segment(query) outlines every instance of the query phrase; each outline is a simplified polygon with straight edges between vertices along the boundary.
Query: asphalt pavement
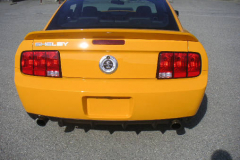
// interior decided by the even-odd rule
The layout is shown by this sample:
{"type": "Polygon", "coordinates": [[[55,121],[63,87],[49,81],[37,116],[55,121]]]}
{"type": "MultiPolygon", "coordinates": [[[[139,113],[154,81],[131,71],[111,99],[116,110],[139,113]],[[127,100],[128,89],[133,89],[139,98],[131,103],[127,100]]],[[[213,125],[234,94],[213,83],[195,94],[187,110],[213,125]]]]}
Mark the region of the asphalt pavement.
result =
{"type": "Polygon", "coordinates": [[[43,29],[45,25],[59,5],[57,4],[39,4],[39,1],[21,1],[14,5],[9,5],[11,2],[0,2],[0,160],[56,159],[151,159],[174,160],[240,160],[240,39],[240,3],[232,1],[202,0],[173,0],[172,6],[180,12],[180,19],[183,26],[197,37],[203,44],[208,54],[209,62],[209,78],[208,85],[205,96],[199,111],[194,121],[181,131],[167,130],[162,126],[152,130],[151,126],[132,126],[124,130],[119,126],[101,126],[90,130],[86,127],[82,127],[76,128],[72,126],[63,127],[59,127],[56,122],[50,122],[44,127],[39,127],[26,113],[19,99],[14,83],[14,56],[19,44],[29,32],[43,29]]]}

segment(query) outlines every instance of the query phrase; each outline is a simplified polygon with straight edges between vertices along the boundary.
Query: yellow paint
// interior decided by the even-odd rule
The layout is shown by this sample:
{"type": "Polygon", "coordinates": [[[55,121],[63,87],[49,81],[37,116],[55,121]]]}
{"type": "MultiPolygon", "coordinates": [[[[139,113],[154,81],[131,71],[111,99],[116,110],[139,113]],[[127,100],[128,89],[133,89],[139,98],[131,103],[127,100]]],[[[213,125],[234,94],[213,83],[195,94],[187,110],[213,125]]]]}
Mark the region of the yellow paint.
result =
{"type": "Polygon", "coordinates": [[[131,98],[112,98],[104,97],[98,98],[86,97],[86,102],[84,106],[83,104],[83,108],[87,109],[85,114],[89,116],[89,118],[103,118],[101,117],[110,118],[129,118],[131,115],[131,98]]]}
{"type": "Polygon", "coordinates": [[[197,42],[198,41],[196,37],[190,33],[185,30],[183,31],[175,31],[159,30],[149,29],[151,30],[137,29],[69,29],[67,30],[56,30],[38,31],[32,32],[26,35],[25,40],[34,40],[59,39],[109,39],[107,38],[116,39],[137,39],[158,40],[174,40],[181,41],[179,40],[186,41],[193,41],[197,42]]]}
{"type": "Polygon", "coordinates": [[[20,45],[15,56],[15,82],[18,93],[23,105],[27,112],[41,115],[64,118],[92,120],[148,120],[165,119],[187,117],[195,115],[201,103],[207,85],[208,73],[208,60],[206,52],[200,42],[189,32],[181,28],[181,25],[174,12],[174,15],[180,28],[180,32],[172,31],[142,30],[122,29],[98,29],[46,31],[34,32],[28,34],[25,39],[20,45]],[[161,51],[184,52],[197,52],[201,55],[202,61],[202,71],[199,77],[192,78],[166,79],[157,79],[156,75],[158,63],[158,56],[161,51]],[[20,57],[22,52],[29,50],[59,50],[61,59],[62,78],[56,78],[32,76],[22,74],[20,70],[20,57]],[[115,57],[119,63],[118,68],[113,74],[106,74],[101,71],[99,67],[99,60],[106,55],[111,55],[115,57]],[[96,39],[121,39],[125,40],[125,45],[93,45],[91,41],[96,39]],[[68,42],[67,46],[44,46],[38,47],[34,44],[39,42],[43,43],[48,42],[68,42]]]}
{"type": "MultiPolygon", "coordinates": [[[[195,115],[202,101],[207,83],[207,71],[202,71],[201,76],[194,78],[172,79],[161,80],[153,79],[94,79],[72,78],[55,78],[31,76],[22,74],[18,68],[15,68],[15,82],[21,100],[27,112],[42,115],[57,117],[77,119],[111,120],[148,120],[173,118],[186,117],[195,115]],[[86,97],[109,97],[114,98],[125,97],[131,97],[132,101],[132,113],[126,117],[108,117],[109,114],[96,117],[89,117],[89,116],[84,109],[83,99],[86,97]]],[[[100,105],[104,105],[103,101],[99,101],[100,105]]]]}

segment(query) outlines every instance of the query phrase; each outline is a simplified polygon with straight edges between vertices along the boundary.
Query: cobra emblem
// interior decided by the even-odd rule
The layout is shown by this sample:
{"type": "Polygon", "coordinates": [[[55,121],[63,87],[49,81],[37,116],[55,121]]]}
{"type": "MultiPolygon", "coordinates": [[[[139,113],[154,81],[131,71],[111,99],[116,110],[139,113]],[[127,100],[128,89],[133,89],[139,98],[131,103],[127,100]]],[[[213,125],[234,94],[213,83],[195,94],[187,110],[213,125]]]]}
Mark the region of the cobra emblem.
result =
{"type": "Polygon", "coordinates": [[[99,66],[101,70],[102,71],[107,74],[111,74],[111,73],[115,72],[118,66],[118,62],[117,62],[116,58],[110,55],[105,55],[107,56],[102,57],[99,63],[99,66]]]}

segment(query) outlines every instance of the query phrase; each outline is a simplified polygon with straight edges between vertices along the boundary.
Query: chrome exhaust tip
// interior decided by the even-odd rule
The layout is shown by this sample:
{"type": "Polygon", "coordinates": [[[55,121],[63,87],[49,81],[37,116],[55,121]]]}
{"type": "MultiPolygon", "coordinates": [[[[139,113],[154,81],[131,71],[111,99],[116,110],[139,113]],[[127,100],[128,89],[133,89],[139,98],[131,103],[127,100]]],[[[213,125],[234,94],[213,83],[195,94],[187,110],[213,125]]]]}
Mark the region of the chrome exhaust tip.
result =
{"type": "Polygon", "coordinates": [[[170,127],[175,130],[177,130],[181,128],[182,126],[181,122],[178,120],[176,119],[172,121],[170,127]]]}

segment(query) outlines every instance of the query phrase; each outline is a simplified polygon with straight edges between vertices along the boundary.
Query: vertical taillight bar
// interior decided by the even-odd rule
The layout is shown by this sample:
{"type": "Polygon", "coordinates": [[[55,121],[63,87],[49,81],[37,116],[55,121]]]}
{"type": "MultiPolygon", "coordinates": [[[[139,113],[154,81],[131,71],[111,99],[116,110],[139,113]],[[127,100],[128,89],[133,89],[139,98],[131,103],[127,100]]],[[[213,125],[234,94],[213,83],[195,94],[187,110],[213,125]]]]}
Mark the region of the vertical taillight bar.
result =
{"type": "Polygon", "coordinates": [[[21,69],[24,74],[33,75],[33,52],[31,51],[26,51],[28,52],[23,52],[21,56],[21,69]]]}
{"type": "Polygon", "coordinates": [[[188,77],[195,77],[199,75],[201,71],[201,59],[199,54],[193,53],[188,53],[188,77]]]}
{"type": "Polygon", "coordinates": [[[187,76],[187,53],[174,53],[174,76],[172,77],[177,78],[183,78],[187,76]]]}
{"type": "Polygon", "coordinates": [[[60,75],[60,62],[59,58],[60,59],[58,51],[48,51],[47,53],[46,51],[47,67],[47,76],[52,77],[59,77],[60,75]]]}
{"type": "Polygon", "coordinates": [[[195,77],[197,77],[201,72],[201,59],[200,54],[196,53],[176,52],[161,52],[159,56],[159,64],[157,74],[157,78],[160,79],[180,78],[195,77]]]}
{"type": "Polygon", "coordinates": [[[32,52],[34,53],[34,58],[33,56],[34,62],[34,75],[39,76],[46,76],[46,52],[44,51],[36,51],[32,52]]]}
{"type": "Polygon", "coordinates": [[[161,54],[160,55],[160,63],[159,74],[159,78],[172,78],[173,72],[174,55],[173,53],[163,53],[161,54]]]}

